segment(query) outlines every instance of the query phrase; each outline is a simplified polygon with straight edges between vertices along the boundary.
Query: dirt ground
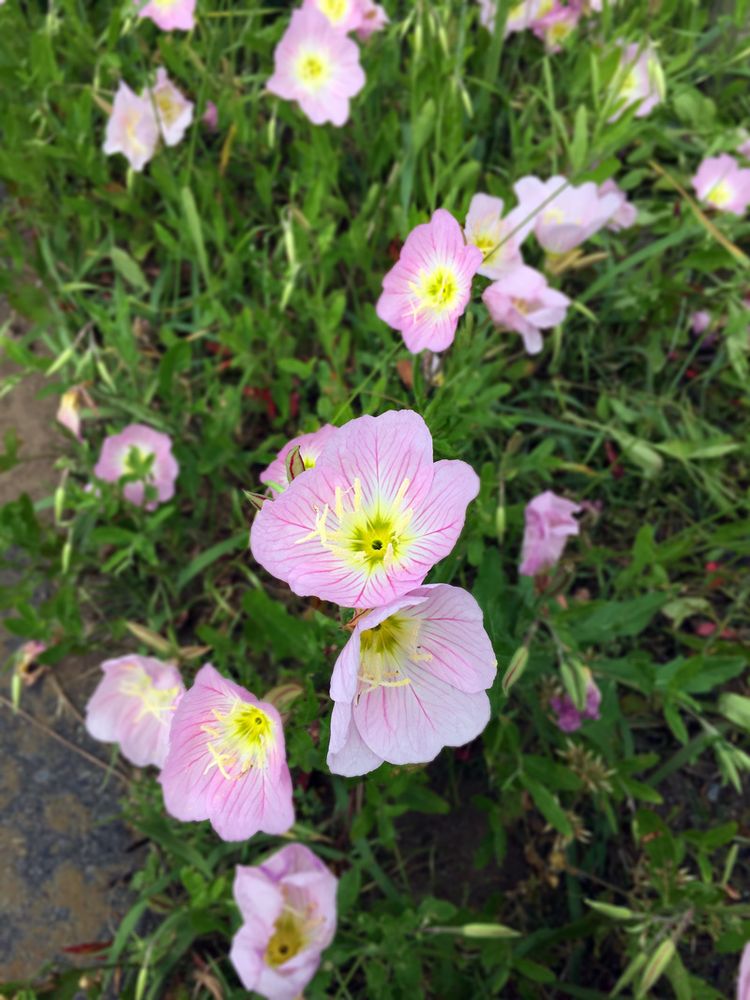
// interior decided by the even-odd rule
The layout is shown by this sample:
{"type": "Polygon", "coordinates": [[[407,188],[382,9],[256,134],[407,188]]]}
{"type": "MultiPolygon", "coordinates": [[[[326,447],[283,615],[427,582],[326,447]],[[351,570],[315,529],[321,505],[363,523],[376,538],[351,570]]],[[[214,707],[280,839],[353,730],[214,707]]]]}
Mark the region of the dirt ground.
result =
{"type": "MultiPolygon", "coordinates": [[[[118,819],[122,785],[107,770],[108,750],[86,737],[79,715],[96,680],[98,657],[62,663],[23,694],[21,707],[31,719],[14,713],[5,702],[0,703],[0,912],[0,981],[31,978],[43,965],[61,961],[70,964],[86,949],[79,946],[110,940],[127,905],[126,879],[137,859],[128,852],[134,838],[118,819]],[[103,767],[79,754],[78,747],[102,761],[103,767]],[[52,730],[63,739],[55,739],[47,730],[52,730]]],[[[0,399],[0,438],[13,426],[21,440],[22,464],[0,476],[0,505],[27,492],[35,502],[51,494],[57,481],[53,458],[69,445],[55,422],[56,400],[37,398],[45,379],[40,376],[27,380],[0,399]]],[[[10,698],[9,659],[22,641],[0,627],[1,652],[0,696],[10,698]]],[[[6,586],[21,578],[22,570],[6,552],[1,582],[6,586]]],[[[6,362],[0,361],[0,379],[13,371],[6,362]]],[[[5,317],[0,307],[0,327],[5,317]]]]}

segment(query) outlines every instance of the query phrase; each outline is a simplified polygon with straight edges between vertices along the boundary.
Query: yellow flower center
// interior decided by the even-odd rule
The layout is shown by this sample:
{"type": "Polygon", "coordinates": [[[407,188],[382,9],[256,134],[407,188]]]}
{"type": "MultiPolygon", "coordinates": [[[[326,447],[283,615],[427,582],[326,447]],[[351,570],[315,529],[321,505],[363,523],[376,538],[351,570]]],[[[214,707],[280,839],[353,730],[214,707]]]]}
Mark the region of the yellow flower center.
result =
{"type": "Polygon", "coordinates": [[[205,724],[200,728],[212,738],[206,744],[212,759],[206,767],[206,772],[215,766],[227,780],[236,780],[254,766],[265,767],[268,750],[274,735],[274,725],[272,719],[259,707],[236,698],[225,715],[213,709],[215,724],[205,724]]]}
{"type": "Polygon", "coordinates": [[[139,721],[147,714],[153,715],[160,722],[166,725],[167,721],[166,715],[176,709],[173,703],[179,691],[178,687],[162,689],[156,687],[153,680],[145,670],[137,663],[123,665],[128,672],[126,676],[122,678],[118,686],[118,692],[138,699],[142,702],[135,722],[139,721]]]}
{"type": "Polygon", "coordinates": [[[733,194],[732,188],[727,181],[724,180],[719,182],[710,190],[706,196],[706,201],[714,206],[718,208],[722,208],[731,201],[733,194]]]}
{"type": "Polygon", "coordinates": [[[320,10],[332,23],[336,24],[342,21],[346,16],[348,12],[350,4],[350,0],[319,0],[318,6],[320,10]]]}
{"type": "Polygon", "coordinates": [[[150,450],[141,448],[135,445],[131,445],[128,450],[123,463],[123,474],[131,475],[138,474],[145,464],[155,453],[150,450]]]}
{"type": "Polygon", "coordinates": [[[554,44],[560,44],[571,34],[575,26],[572,22],[564,21],[553,23],[547,30],[547,37],[550,42],[554,44]]]}
{"type": "Polygon", "coordinates": [[[274,924],[274,932],[268,943],[265,955],[266,963],[274,968],[282,965],[293,958],[303,950],[307,943],[304,922],[296,913],[289,909],[285,909],[274,924]]]}
{"type": "Polygon", "coordinates": [[[388,568],[402,558],[412,539],[407,530],[413,515],[413,509],[404,506],[404,499],[410,480],[404,479],[393,499],[378,498],[364,505],[360,478],[355,478],[353,487],[345,491],[336,486],[334,510],[325,505],[322,511],[316,508],[315,527],[310,533],[297,540],[296,545],[318,537],[322,546],[338,555],[355,568],[363,567],[369,575],[381,567],[388,568]]]}
{"type": "Polygon", "coordinates": [[[298,81],[307,89],[311,91],[317,91],[326,81],[330,75],[330,66],[320,53],[308,51],[301,54],[297,60],[295,69],[298,81]]]}
{"type": "Polygon", "coordinates": [[[411,681],[402,671],[404,660],[430,659],[429,654],[420,654],[418,650],[418,640],[420,629],[420,621],[402,614],[396,613],[372,628],[361,632],[360,637],[360,664],[359,679],[365,687],[359,694],[368,694],[380,687],[399,687],[408,685],[411,681]]]}
{"type": "Polygon", "coordinates": [[[440,265],[428,273],[421,275],[419,281],[411,284],[414,294],[414,312],[416,316],[423,309],[428,309],[433,312],[440,313],[451,309],[455,304],[459,291],[459,283],[455,272],[446,266],[440,265]]]}
{"type": "Polygon", "coordinates": [[[182,110],[178,102],[174,100],[171,94],[165,90],[160,90],[155,93],[154,97],[156,104],[164,123],[168,126],[173,124],[178,118],[182,110]]]}

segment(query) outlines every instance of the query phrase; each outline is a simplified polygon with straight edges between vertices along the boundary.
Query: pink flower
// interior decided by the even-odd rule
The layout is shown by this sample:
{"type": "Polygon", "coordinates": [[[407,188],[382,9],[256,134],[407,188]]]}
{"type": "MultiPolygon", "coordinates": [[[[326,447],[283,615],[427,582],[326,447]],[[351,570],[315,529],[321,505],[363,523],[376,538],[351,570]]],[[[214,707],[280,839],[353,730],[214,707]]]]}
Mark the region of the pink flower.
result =
{"type": "Polygon", "coordinates": [[[154,102],[157,119],[162,137],[167,146],[174,146],[180,142],[184,136],[186,130],[193,120],[193,103],[187,100],[184,96],[168,77],[166,71],[162,66],[157,70],[155,87],[150,91],[154,102]]]}
{"type": "Polygon", "coordinates": [[[362,41],[366,41],[375,33],[381,30],[388,24],[390,20],[383,6],[374,2],[374,0],[360,0],[360,22],[356,29],[357,37],[362,41]]]}
{"type": "Polygon", "coordinates": [[[126,483],[122,490],[125,499],[138,506],[144,506],[146,483],[156,489],[157,499],[145,503],[146,510],[152,510],[175,495],[174,484],[179,471],[179,466],[171,451],[172,443],[168,435],[141,424],[132,424],[119,433],[105,439],[98,462],[94,469],[94,475],[106,482],[117,482],[124,476],[136,476],[150,459],[151,463],[143,478],[126,483]]]}
{"type": "Polygon", "coordinates": [[[444,746],[461,746],[480,734],[491,717],[487,691],[496,676],[496,658],[482,623],[482,612],[473,597],[461,588],[439,584],[421,587],[359,619],[333,670],[330,695],[334,701],[328,759],[331,772],[350,776],[366,773],[386,761],[395,764],[425,763],[433,759],[444,746]]]}
{"type": "Polygon", "coordinates": [[[426,348],[435,351],[443,351],[453,342],[458,322],[470,299],[472,280],[483,262],[483,254],[477,247],[465,244],[459,224],[448,211],[437,209],[429,223],[416,226],[407,238],[397,263],[385,276],[382,283],[383,290],[375,308],[379,318],[402,333],[407,348],[414,354],[426,348]]]}
{"type": "Polygon", "coordinates": [[[750,159],[750,137],[745,139],[737,148],[737,152],[746,159],[750,159]]]}
{"type": "Polygon", "coordinates": [[[579,505],[556,495],[550,491],[545,491],[527,504],[525,511],[525,530],[522,549],[522,561],[519,569],[520,575],[535,576],[550,569],[561,557],[568,536],[579,534],[579,526],[573,515],[582,509],[579,505]]]}
{"type": "Polygon", "coordinates": [[[111,115],[108,120],[103,150],[106,155],[123,154],[135,171],[140,171],[155,153],[159,138],[159,130],[151,102],[148,97],[136,96],[124,82],[120,81],[115,97],[111,115]]]}
{"type": "Polygon", "coordinates": [[[614,232],[629,228],[635,224],[638,212],[635,206],[627,200],[627,196],[613,179],[608,179],[599,185],[597,194],[600,198],[608,194],[615,194],[620,200],[620,205],[608,222],[606,228],[614,232]]]}
{"type": "Polygon", "coordinates": [[[690,318],[691,330],[698,335],[708,329],[711,324],[712,317],[709,311],[701,310],[692,314],[690,318]]]}
{"type": "Polygon", "coordinates": [[[176,30],[192,30],[195,24],[194,11],[195,13],[196,0],[151,0],[144,6],[140,6],[142,0],[133,0],[140,7],[138,14],[139,18],[149,18],[160,28],[165,31],[176,30]]]}
{"type": "Polygon", "coordinates": [[[699,199],[714,208],[740,216],[744,215],[750,202],[750,169],[740,168],[735,158],[727,154],[723,154],[716,157],[705,158],[691,181],[699,199]]]}
{"type": "Polygon", "coordinates": [[[635,117],[645,117],[665,98],[666,88],[663,70],[655,50],[651,44],[634,43],[628,45],[620,43],[622,54],[610,93],[612,104],[617,108],[609,118],[610,122],[618,119],[629,106],[638,105],[635,117]]]}
{"type": "Polygon", "coordinates": [[[522,265],[502,276],[485,289],[482,299],[488,309],[492,320],[496,325],[521,334],[526,351],[530,354],[538,354],[542,349],[543,341],[539,330],[554,327],[564,321],[571,300],[562,293],[549,287],[545,276],[532,268],[522,265]]]}
{"type": "Polygon", "coordinates": [[[167,755],[170,727],[178,704],[185,690],[180,673],[176,666],[150,657],[132,655],[106,661],[101,666],[104,675],[86,706],[86,729],[91,736],[100,741],[119,744],[121,752],[135,766],[154,765],[161,768],[167,755]]]}
{"type": "Polygon", "coordinates": [[[317,460],[328,442],[338,429],[332,425],[326,424],[317,431],[296,437],[289,441],[278,453],[276,458],[260,476],[260,481],[265,484],[269,484],[276,487],[279,493],[290,484],[287,477],[286,458],[295,447],[300,447],[300,455],[306,470],[314,468],[317,460]]]}
{"type": "Polygon", "coordinates": [[[215,131],[218,126],[218,110],[216,104],[212,101],[208,100],[202,118],[203,125],[211,131],[215,131]]]}
{"type": "MultiPolygon", "coordinates": [[[[550,10],[553,4],[553,0],[521,0],[509,8],[505,28],[505,36],[530,28],[534,20],[550,10]]],[[[478,0],[480,7],[480,22],[490,31],[494,31],[495,17],[497,6],[497,0],[478,0]]]]}
{"type": "Polygon", "coordinates": [[[562,45],[575,28],[582,14],[582,8],[574,3],[566,7],[556,1],[550,10],[542,15],[535,18],[532,25],[534,34],[544,42],[546,51],[550,53],[555,53],[561,51],[562,45]]]}
{"type": "Polygon", "coordinates": [[[745,946],[742,953],[737,986],[737,1000],[750,1000],[750,941],[745,946]]]}
{"type": "Polygon", "coordinates": [[[555,176],[544,182],[534,176],[526,176],[513,185],[523,217],[535,212],[534,231],[539,244],[551,254],[563,254],[578,246],[604,227],[621,206],[621,196],[613,193],[599,194],[596,183],[587,182],[579,186],[569,185],[561,190],[566,181],[565,177],[555,176]]]}
{"type": "Polygon", "coordinates": [[[411,411],[389,411],[377,417],[364,416],[346,423],[329,442],[313,469],[296,478],[281,495],[265,502],[255,518],[251,532],[252,556],[271,574],[286,582],[298,596],[313,596],[349,607],[373,608],[388,603],[421,584],[432,566],[451,551],[463,526],[467,504],[478,494],[479,480],[469,465],[460,461],[433,461],[431,435],[421,416],[411,411]]]}
{"type": "Polygon", "coordinates": [[[57,421],[69,431],[81,443],[83,439],[81,432],[81,421],[79,409],[80,390],[79,387],[73,387],[62,394],[56,415],[57,421]]]}
{"type": "Polygon", "coordinates": [[[304,0],[302,9],[307,10],[311,9],[325,16],[331,26],[340,32],[346,33],[359,28],[362,18],[361,0],[304,0]]]}
{"type": "Polygon", "coordinates": [[[585,707],[579,712],[570,696],[566,693],[550,698],[550,706],[557,716],[556,724],[561,731],[568,733],[576,731],[580,728],[584,720],[598,720],[600,715],[601,691],[590,676],[587,686],[585,707]]]}
{"type": "Polygon", "coordinates": [[[173,817],[185,821],[209,819],[220,838],[229,841],[244,840],[261,831],[271,834],[285,833],[294,821],[291,778],[286,762],[284,739],[280,717],[273,705],[261,701],[237,684],[221,676],[212,665],[206,664],[199,671],[192,686],[182,698],[173,719],[168,753],[160,776],[166,809],[173,817]]]}
{"type": "Polygon", "coordinates": [[[362,89],[365,83],[365,76],[359,62],[359,50],[356,44],[341,31],[333,27],[328,19],[313,6],[294,11],[289,26],[274,52],[275,71],[266,85],[270,92],[284,99],[296,101],[302,110],[315,125],[329,122],[340,127],[349,119],[350,99],[362,89]]]}
{"type": "Polygon", "coordinates": [[[479,192],[472,198],[464,227],[464,233],[467,243],[480,249],[484,257],[477,273],[488,278],[498,278],[508,271],[523,263],[520,246],[533,225],[534,219],[514,233],[526,217],[516,209],[503,219],[503,200],[479,192]]]}
{"type": "Polygon", "coordinates": [[[237,866],[234,887],[234,896],[243,918],[243,924],[233,939],[230,959],[244,987],[270,1000],[293,1000],[300,996],[318,968],[322,952],[333,941],[336,925],[336,898],[338,881],[312,851],[300,844],[292,843],[273,854],[262,864],[254,866],[237,866]]]}

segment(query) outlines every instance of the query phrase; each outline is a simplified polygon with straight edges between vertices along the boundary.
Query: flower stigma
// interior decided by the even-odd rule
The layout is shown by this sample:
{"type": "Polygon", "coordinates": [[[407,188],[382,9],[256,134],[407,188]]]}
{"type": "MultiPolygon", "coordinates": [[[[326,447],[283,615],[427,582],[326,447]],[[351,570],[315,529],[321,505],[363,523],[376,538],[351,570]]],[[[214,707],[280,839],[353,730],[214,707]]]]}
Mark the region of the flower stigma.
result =
{"type": "Polygon", "coordinates": [[[226,713],[222,714],[216,709],[211,710],[217,724],[203,724],[200,729],[213,738],[206,744],[212,758],[206,767],[206,771],[215,766],[227,780],[235,780],[239,778],[254,766],[264,767],[274,730],[273,721],[260,707],[236,698],[226,713]]]}

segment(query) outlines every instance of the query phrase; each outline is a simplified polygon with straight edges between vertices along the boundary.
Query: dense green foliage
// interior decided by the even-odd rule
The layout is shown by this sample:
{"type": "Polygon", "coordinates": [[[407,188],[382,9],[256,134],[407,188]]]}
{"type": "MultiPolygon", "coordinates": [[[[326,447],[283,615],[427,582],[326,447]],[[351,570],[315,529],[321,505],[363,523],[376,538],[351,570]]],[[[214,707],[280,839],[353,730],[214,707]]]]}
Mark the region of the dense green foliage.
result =
{"type": "MultiPolygon", "coordinates": [[[[14,635],[47,641],[46,663],[93,650],[105,657],[129,649],[179,657],[187,678],[205,659],[258,694],[288,684],[286,733],[298,820],[294,832],[340,875],[339,930],[307,997],[599,997],[648,995],[699,1000],[731,994],[739,952],[750,931],[750,884],[737,859],[750,829],[747,782],[750,507],[750,449],[746,220],[702,213],[687,191],[703,156],[736,148],[749,111],[745,0],[725,7],[688,0],[624,0],[581,22],[561,53],[548,56],[530,32],[503,40],[480,27],[473,3],[386,0],[392,24],[361,49],[368,82],[344,128],[313,127],[297,108],[263,93],[289,5],[204,0],[195,32],[167,34],[125,17],[126,4],[8,0],[0,10],[0,177],[7,193],[0,206],[0,290],[26,325],[2,337],[18,373],[42,372],[50,395],[84,383],[91,396],[82,445],[60,436],[59,488],[36,507],[24,496],[0,509],[0,540],[29,559],[25,585],[0,589],[14,635]],[[254,564],[246,547],[251,510],[243,496],[285,441],[322,423],[399,407],[417,409],[432,429],[437,458],[463,458],[482,476],[458,546],[429,579],[468,587],[481,604],[499,663],[490,724],[480,740],[425,767],[384,767],[361,780],[337,778],[326,770],[330,669],[346,637],[336,608],[298,599],[254,564]],[[413,358],[373,311],[383,275],[410,229],[441,205],[462,219],[477,190],[511,199],[515,179],[557,172],[577,181],[615,177],[639,208],[638,225],[620,234],[600,233],[586,247],[597,259],[554,280],[576,304],[533,359],[516,336],[495,331],[477,293],[445,355],[413,358]],[[194,125],[183,144],[160,152],[141,175],[101,152],[107,107],[121,75],[136,90],[162,64],[201,113],[209,99],[219,106],[216,132],[194,125]],[[102,438],[134,420],[170,433],[181,468],[175,500],[148,514],[124,502],[116,489],[86,492],[102,438]],[[549,589],[541,595],[517,572],[525,503],[546,488],[592,504],[549,589]],[[647,117],[607,122],[606,89],[616,63],[615,39],[656,41],[667,81],[667,100],[647,117]],[[588,664],[603,693],[602,719],[567,737],[553,723],[547,701],[574,657],[588,664]],[[710,351],[690,332],[689,315],[702,307],[725,319],[710,351]],[[506,692],[501,679],[522,645],[530,650],[526,670],[506,692]],[[471,924],[503,924],[517,935],[472,937],[471,924]],[[51,585],[40,604],[33,597],[42,579],[51,585]]],[[[186,826],[166,818],[154,776],[134,772],[124,809],[152,846],[134,885],[134,904],[89,992],[141,998],[194,997],[196,971],[213,980],[226,998],[243,994],[226,955],[239,918],[230,894],[234,864],[255,862],[277,842],[261,834],[242,846],[221,843],[205,823],[186,826]]],[[[24,460],[23,427],[5,442],[4,467],[24,460]]],[[[56,980],[54,996],[73,996],[79,973],[56,980]]]]}

